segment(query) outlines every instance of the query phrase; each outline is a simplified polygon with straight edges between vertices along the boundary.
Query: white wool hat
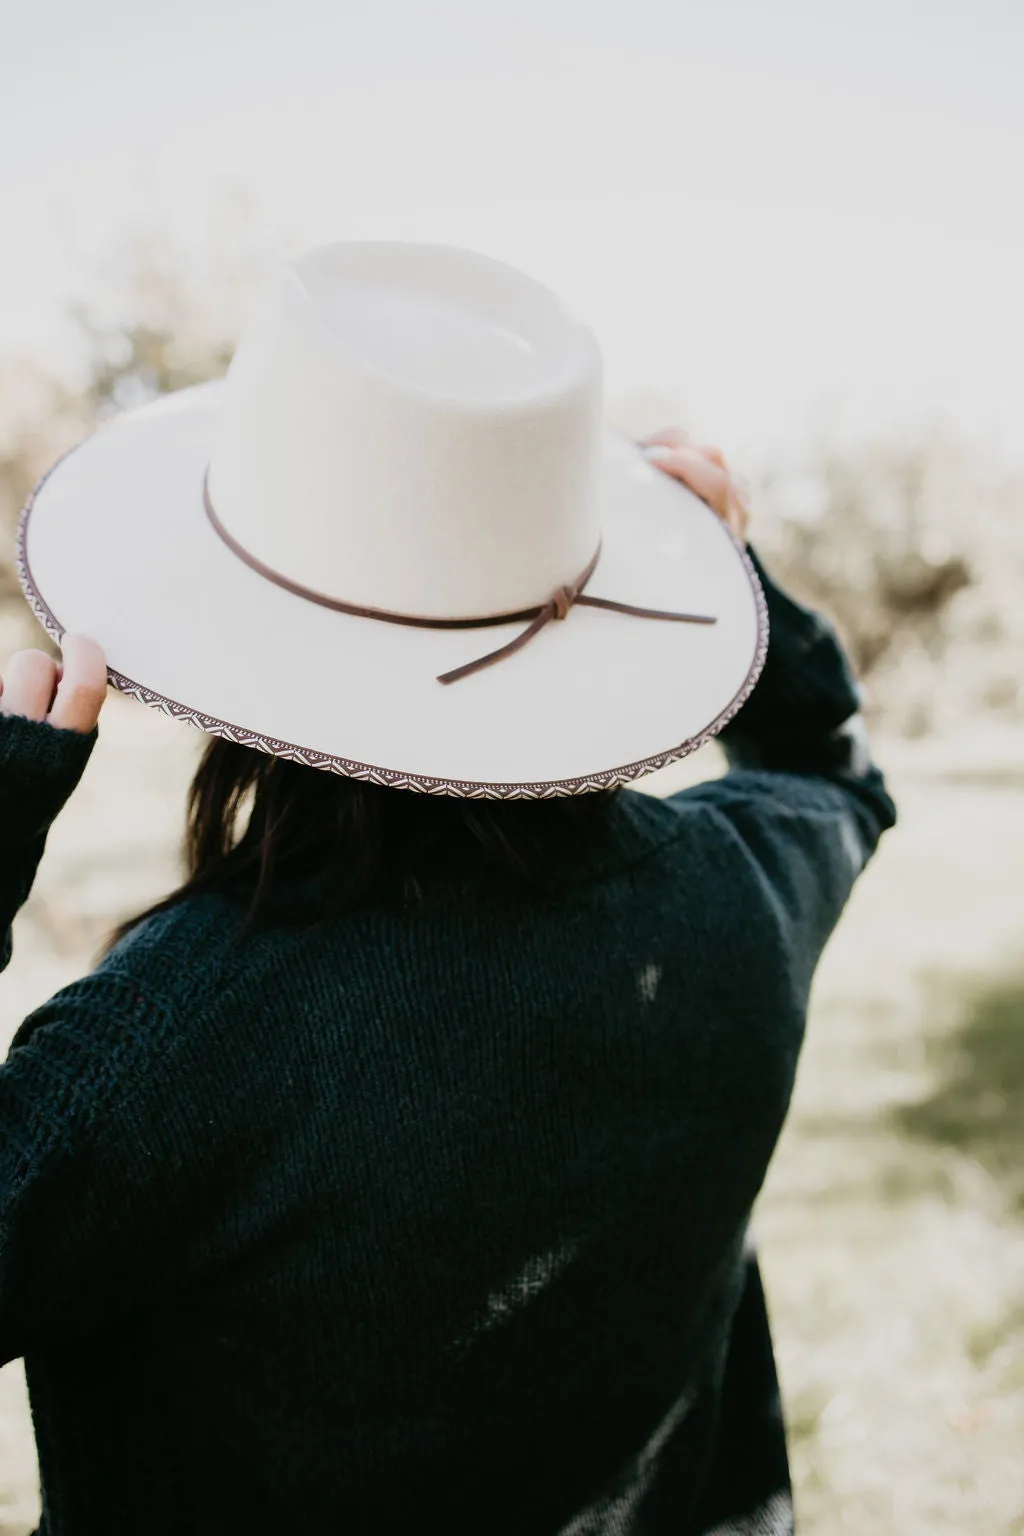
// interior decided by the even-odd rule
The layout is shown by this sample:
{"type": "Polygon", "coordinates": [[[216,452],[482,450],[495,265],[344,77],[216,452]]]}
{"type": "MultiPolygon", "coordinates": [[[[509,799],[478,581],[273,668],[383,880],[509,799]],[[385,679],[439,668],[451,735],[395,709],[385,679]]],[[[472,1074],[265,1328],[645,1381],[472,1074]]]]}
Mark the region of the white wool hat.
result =
{"type": "Polygon", "coordinates": [[[23,512],[17,553],[22,584],[36,615],[56,639],[67,629],[93,635],[105,649],[114,686],[204,730],[297,761],[378,783],[460,797],[549,797],[629,781],[687,754],[722,727],[753,689],[768,645],[764,600],[746,552],[708,505],[648,462],[638,446],[603,423],[601,354],[594,336],[549,289],[509,265],[461,248],[405,242],[352,242],[317,248],[274,270],[224,380],[183,390],[117,417],[56,463],[23,512]]]}

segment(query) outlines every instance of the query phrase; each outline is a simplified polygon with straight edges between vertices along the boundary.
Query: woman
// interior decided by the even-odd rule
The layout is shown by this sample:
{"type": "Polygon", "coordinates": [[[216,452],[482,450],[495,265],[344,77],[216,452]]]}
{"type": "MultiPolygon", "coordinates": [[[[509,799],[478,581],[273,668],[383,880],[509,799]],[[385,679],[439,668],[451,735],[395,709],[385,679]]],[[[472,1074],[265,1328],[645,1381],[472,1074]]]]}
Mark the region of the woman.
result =
{"type": "MultiPolygon", "coordinates": [[[[361,785],[211,738],[191,792],[190,878],[179,896],[130,929],[93,973],[26,1019],[0,1077],[3,1223],[0,1359],[25,1354],[54,1531],[397,1531],[428,1523],[452,1532],[788,1530],[786,1457],[756,1261],[741,1261],[743,1230],[786,1112],[812,970],[856,875],[894,815],[878,771],[864,760],[852,679],[829,627],[783,596],[762,572],[773,628],[761,684],[724,733],[728,775],[626,813],[631,790],[542,804],[449,802],[361,785]],[[420,886],[415,918],[371,902],[316,929],[291,925],[286,908],[333,863],[354,882],[405,864],[420,886]],[[551,1221],[570,1195],[554,1183],[556,1114],[570,1078],[585,1150],[574,1189],[608,1217],[584,1261],[551,1240],[551,1221]],[[520,1266],[456,1349],[445,1328],[499,1233],[520,1266]],[[536,862],[533,817],[544,845],[577,839],[565,889],[537,898],[508,875],[536,862]],[[313,1055],[303,1037],[339,999],[367,1026],[313,1055]],[[473,867],[471,905],[448,911],[439,897],[447,859],[473,867]],[[229,941],[255,891],[268,922],[234,953],[229,941]],[[573,1022],[561,1040],[535,1031],[556,998],[573,1022]],[[232,841],[232,815],[248,789],[256,796],[247,836],[232,841]],[[514,1086],[500,1080],[513,1039],[523,1054],[514,1086]],[[670,921],[676,931],[667,964],[649,965],[670,921]],[[581,1518],[597,1470],[610,1484],[581,1518]],[[441,956],[457,971],[439,992],[441,956]],[[438,1126],[463,1130],[439,1147],[438,1126]]],[[[1,883],[7,961],[12,917],[28,894],[49,826],[81,777],[107,684],[102,654],[89,639],[67,637],[62,672],[38,650],[12,657],[0,699],[0,785],[8,815],[1,883]]],[[[743,499],[722,458],[665,432],[662,463],[744,531],[743,499]]]]}
{"type": "MultiPolygon", "coordinates": [[[[786,1449],[767,1319],[747,1224],[788,1107],[813,969],[857,875],[895,813],[859,727],[857,688],[831,628],[781,593],[760,567],[772,636],[759,685],[721,732],[730,771],[661,801],[615,786],[541,801],[451,799],[359,782],[212,736],[191,786],[184,886],[124,929],[91,975],[65,989],[23,1022],[0,1074],[0,1363],[25,1356],[49,1536],[438,1531],[491,1536],[792,1531],[786,1449]]],[[[94,640],[65,635],[62,668],[33,650],[11,658],[0,695],[1,917],[4,962],[51,825],[87,765],[106,688],[105,658],[94,640]]],[[[745,541],[748,505],[722,455],[671,429],[650,440],[659,469],[689,486],[745,541]]]]}

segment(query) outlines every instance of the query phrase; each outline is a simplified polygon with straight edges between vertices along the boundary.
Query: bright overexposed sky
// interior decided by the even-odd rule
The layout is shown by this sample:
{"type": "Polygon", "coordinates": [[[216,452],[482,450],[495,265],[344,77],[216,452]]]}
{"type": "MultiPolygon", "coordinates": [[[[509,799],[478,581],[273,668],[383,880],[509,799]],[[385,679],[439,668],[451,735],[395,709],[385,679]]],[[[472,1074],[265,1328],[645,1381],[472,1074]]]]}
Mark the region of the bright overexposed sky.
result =
{"type": "Polygon", "coordinates": [[[940,420],[956,422],[1012,459],[1024,459],[1024,203],[1019,190],[1024,152],[1024,7],[1019,0],[493,0],[180,0],[167,7],[119,0],[36,0],[6,7],[0,25],[0,350],[61,357],[67,300],[83,285],[82,258],[156,216],[178,237],[196,242],[226,188],[248,191],[270,236],[303,242],[362,237],[435,239],[467,245],[517,264],[560,291],[598,333],[611,397],[648,389],[672,396],[689,423],[753,463],[793,452],[822,423],[854,433],[940,420]]]}

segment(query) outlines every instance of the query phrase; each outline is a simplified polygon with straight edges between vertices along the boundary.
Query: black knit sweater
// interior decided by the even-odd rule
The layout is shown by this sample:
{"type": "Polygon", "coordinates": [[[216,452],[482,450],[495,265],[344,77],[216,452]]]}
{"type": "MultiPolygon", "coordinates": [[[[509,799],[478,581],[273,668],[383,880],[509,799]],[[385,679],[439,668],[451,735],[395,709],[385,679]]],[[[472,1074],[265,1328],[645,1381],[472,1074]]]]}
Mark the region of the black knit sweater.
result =
{"type": "MultiPolygon", "coordinates": [[[[726,777],[660,800],[623,790],[586,851],[555,858],[548,893],[528,894],[490,870],[430,875],[417,905],[378,900],[316,929],[278,926],[237,941],[241,910],[225,897],[198,897],[145,922],[86,978],[64,989],[24,1022],[0,1071],[0,1363],[24,1355],[41,1466],[45,1536],[247,1536],[435,1530],[451,1536],[652,1536],[791,1529],[787,1465],[767,1320],[745,1228],[788,1108],[814,966],[859,871],[895,812],[855,728],[858,695],[831,629],[766,583],[773,635],[763,680],[722,738],[732,762],[726,777]]],[[[9,924],[28,893],[50,824],[84,771],[94,738],[0,717],[0,960],[10,958],[9,924]]]]}

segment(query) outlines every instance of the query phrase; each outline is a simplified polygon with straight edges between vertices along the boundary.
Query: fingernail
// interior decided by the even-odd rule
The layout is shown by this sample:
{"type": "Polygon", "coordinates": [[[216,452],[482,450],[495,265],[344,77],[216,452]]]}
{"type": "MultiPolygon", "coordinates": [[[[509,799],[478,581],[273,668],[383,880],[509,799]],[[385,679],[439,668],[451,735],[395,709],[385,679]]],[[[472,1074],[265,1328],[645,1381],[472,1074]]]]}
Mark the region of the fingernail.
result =
{"type": "Polygon", "coordinates": [[[657,460],[663,460],[672,457],[677,450],[667,445],[659,444],[654,444],[645,447],[643,451],[646,457],[657,460]]]}

